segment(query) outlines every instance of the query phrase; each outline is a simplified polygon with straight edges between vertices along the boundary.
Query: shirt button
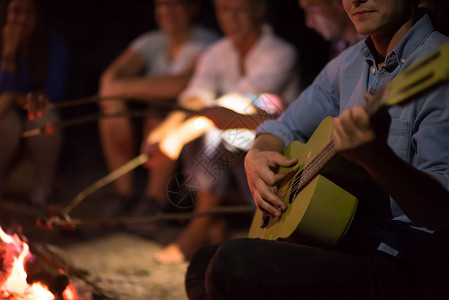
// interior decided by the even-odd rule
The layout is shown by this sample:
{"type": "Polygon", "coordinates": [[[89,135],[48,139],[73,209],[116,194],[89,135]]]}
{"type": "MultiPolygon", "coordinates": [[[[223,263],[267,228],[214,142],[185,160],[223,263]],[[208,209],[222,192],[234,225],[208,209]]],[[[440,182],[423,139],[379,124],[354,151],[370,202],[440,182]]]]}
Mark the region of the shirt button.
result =
{"type": "Polygon", "coordinates": [[[374,67],[372,68],[372,72],[374,75],[376,71],[374,67]]]}
{"type": "Polygon", "coordinates": [[[404,59],[403,57],[401,60],[402,63],[405,63],[406,61],[405,57],[404,59]]]}

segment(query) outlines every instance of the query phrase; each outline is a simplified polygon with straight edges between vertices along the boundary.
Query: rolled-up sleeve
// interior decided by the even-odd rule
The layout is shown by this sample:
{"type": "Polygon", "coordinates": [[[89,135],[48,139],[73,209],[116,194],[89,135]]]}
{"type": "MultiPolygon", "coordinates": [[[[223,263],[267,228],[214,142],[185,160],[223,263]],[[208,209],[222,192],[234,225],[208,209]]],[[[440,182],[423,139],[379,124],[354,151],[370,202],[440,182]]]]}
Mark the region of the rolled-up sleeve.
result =
{"type": "Polygon", "coordinates": [[[305,143],[313,133],[323,119],[328,116],[337,116],[339,113],[339,96],[336,84],[338,70],[337,63],[333,61],[324,68],[314,81],[312,85],[305,89],[303,93],[296,99],[278,119],[274,120],[269,120],[260,125],[256,130],[256,134],[269,133],[275,135],[281,139],[286,146],[294,140],[298,140],[305,143]]]}

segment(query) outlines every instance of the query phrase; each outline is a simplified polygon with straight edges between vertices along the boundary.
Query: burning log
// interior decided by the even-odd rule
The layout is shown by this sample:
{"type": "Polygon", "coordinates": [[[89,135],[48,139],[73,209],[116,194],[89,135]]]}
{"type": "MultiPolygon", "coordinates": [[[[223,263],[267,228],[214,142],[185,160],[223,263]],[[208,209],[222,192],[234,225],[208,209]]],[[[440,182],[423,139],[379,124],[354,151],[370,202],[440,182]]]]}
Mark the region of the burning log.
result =
{"type": "Polygon", "coordinates": [[[50,291],[58,298],[63,299],[62,294],[69,284],[69,280],[68,276],[64,274],[59,270],[48,263],[40,257],[35,257],[33,260],[27,261],[25,265],[25,269],[27,273],[27,283],[30,284],[37,283],[41,283],[47,286],[50,291]]]}
{"type": "Polygon", "coordinates": [[[36,256],[30,253],[30,246],[19,238],[17,234],[11,235],[6,234],[0,227],[0,299],[55,299],[57,300],[64,299],[64,294],[69,284],[69,280],[63,271],[50,264],[41,256],[36,256]]]}

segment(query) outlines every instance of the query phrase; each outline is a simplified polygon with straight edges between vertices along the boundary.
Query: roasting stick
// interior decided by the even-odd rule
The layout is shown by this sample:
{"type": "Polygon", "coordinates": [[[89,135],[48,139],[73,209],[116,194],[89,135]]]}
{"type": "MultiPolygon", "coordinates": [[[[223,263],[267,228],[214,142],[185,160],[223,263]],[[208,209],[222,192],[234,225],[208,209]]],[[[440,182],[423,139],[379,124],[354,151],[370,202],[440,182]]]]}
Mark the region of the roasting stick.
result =
{"type": "MultiPolygon", "coordinates": [[[[23,132],[22,137],[26,138],[43,134],[49,134],[53,133],[55,128],[61,128],[99,120],[105,118],[128,117],[142,117],[154,112],[154,108],[158,108],[170,110],[181,110],[190,113],[198,113],[198,111],[185,108],[175,104],[170,103],[150,101],[143,99],[137,99],[133,98],[126,101],[135,101],[144,102],[150,105],[149,109],[134,111],[127,111],[110,114],[102,114],[90,115],[59,122],[50,122],[45,126],[31,129],[23,132]]],[[[74,105],[78,105],[81,103],[88,103],[88,98],[84,98],[82,99],[50,105],[49,108],[56,107],[67,107],[74,105]]],[[[106,100],[109,98],[101,98],[101,100],[106,100]]],[[[112,99],[118,99],[117,97],[112,99]]],[[[124,100],[124,98],[119,98],[124,100]]]]}
{"type": "MultiPolygon", "coordinates": [[[[95,182],[82,191],[62,210],[55,210],[49,219],[41,219],[37,221],[38,225],[46,227],[52,228],[54,224],[59,223],[68,227],[76,226],[69,214],[72,210],[84,200],[88,196],[108,184],[114,181],[125,174],[142,165],[148,161],[148,156],[145,154],[141,154],[124,165],[95,182]]],[[[178,147],[180,140],[182,145],[199,136],[214,126],[213,122],[205,117],[198,116],[193,118],[189,118],[181,124],[178,130],[178,136],[175,136],[175,143],[161,143],[163,152],[172,159],[176,159],[182,147],[178,147]]],[[[241,96],[237,97],[231,96],[226,98],[222,97],[223,106],[232,109],[241,105],[244,110],[251,104],[248,99],[241,96]]],[[[107,223],[124,222],[134,222],[128,218],[127,220],[115,220],[110,222],[103,221],[107,223]]],[[[183,216],[176,215],[167,218],[173,218],[178,219],[183,216]]],[[[184,112],[193,110],[182,109],[184,112]]],[[[190,218],[193,216],[186,216],[185,217],[190,218]]],[[[137,220],[137,222],[142,222],[142,220],[137,220]]],[[[144,222],[149,221],[145,219],[144,222]]]]}
{"type": "Polygon", "coordinates": [[[254,213],[256,207],[249,205],[240,205],[238,206],[224,206],[199,212],[162,213],[146,216],[99,219],[72,219],[68,218],[52,217],[46,220],[39,220],[37,225],[53,230],[60,228],[70,230],[74,230],[79,226],[104,226],[131,225],[161,221],[178,220],[185,220],[210,215],[242,214],[254,213]]]}
{"type": "MultiPolygon", "coordinates": [[[[46,108],[52,109],[53,108],[60,109],[69,107],[82,105],[84,104],[95,103],[105,101],[116,101],[137,102],[146,103],[158,106],[159,107],[165,107],[170,108],[174,107],[173,101],[165,101],[150,99],[146,99],[142,97],[129,97],[120,95],[101,97],[97,95],[73,100],[65,101],[57,103],[49,103],[46,108]]],[[[180,108],[176,106],[177,109],[180,108]]]]}
{"type": "Polygon", "coordinates": [[[132,159],[128,162],[110,173],[104,177],[98,180],[83,190],[66,206],[62,212],[65,215],[67,215],[78,205],[87,197],[96,191],[108,184],[112,182],[131,171],[147,162],[148,158],[147,154],[140,154],[140,155],[132,159]]]}
{"type": "MultiPolygon", "coordinates": [[[[145,103],[149,105],[151,109],[128,112],[122,112],[111,114],[101,114],[86,116],[69,120],[49,123],[45,126],[38,128],[34,128],[23,132],[22,137],[26,138],[43,134],[52,134],[55,128],[59,128],[76,125],[93,121],[96,121],[102,118],[110,118],[126,116],[131,117],[139,117],[144,116],[154,111],[155,108],[166,109],[172,111],[178,110],[188,113],[196,114],[200,113],[200,110],[190,109],[169,101],[158,101],[141,98],[128,98],[124,96],[110,96],[106,97],[92,96],[54,104],[47,104],[46,108],[64,108],[84,104],[110,100],[127,101],[133,102],[132,101],[145,103]]],[[[236,98],[237,96],[233,94],[222,97],[217,100],[218,105],[235,110],[241,113],[248,113],[244,110],[253,105],[250,101],[242,96],[236,98]]],[[[29,107],[34,106],[30,104],[29,107]]]]}
{"type": "Polygon", "coordinates": [[[66,101],[55,103],[48,103],[46,107],[50,109],[54,108],[58,108],[57,109],[69,107],[98,102],[112,100],[122,101],[126,101],[128,98],[124,96],[114,95],[116,96],[111,96],[101,97],[97,95],[95,95],[88,97],[80,98],[73,100],[66,101]]]}
{"type": "Polygon", "coordinates": [[[139,98],[132,98],[122,95],[116,95],[100,97],[99,95],[95,95],[87,97],[72,100],[55,103],[48,103],[45,108],[52,109],[59,109],[76,106],[92,103],[95,103],[103,101],[124,101],[147,102],[156,102],[149,99],[139,98]]]}
{"type": "Polygon", "coordinates": [[[73,222],[69,214],[72,210],[91,194],[97,191],[106,185],[112,182],[131,171],[147,162],[148,158],[147,154],[140,154],[140,155],[132,159],[128,162],[110,173],[104,177],[101,178],[77,194],[77,195],[66,207],[61,210],[54,207],[50,211],[51,217],[46,219],[38,218],[37,223],[39,226],[46,227],[51,227],[51,223],[60,222],[60,220],[64,220],[67,224],[67,226],[73,222]]]}
{"type": "Polygon", "coordinates": [[[65,121],[55,122],[51,122],[46,125],[47,126],[31,129],[23,132],[22,135],[23,138],[27,138],[43,134],[49,134],[53,133],[55,128],[61,128],[70,126],[77,125],[89,122],[96,121],[103,118],[107,118],[124,117],[122,116],[131,117],[139,117],[147,115],[154,110],[152,109],[148,109],[146,110],[135,111],[127,112],[122,112],[111,114],[104,114],[90,115],[65,121]]]}

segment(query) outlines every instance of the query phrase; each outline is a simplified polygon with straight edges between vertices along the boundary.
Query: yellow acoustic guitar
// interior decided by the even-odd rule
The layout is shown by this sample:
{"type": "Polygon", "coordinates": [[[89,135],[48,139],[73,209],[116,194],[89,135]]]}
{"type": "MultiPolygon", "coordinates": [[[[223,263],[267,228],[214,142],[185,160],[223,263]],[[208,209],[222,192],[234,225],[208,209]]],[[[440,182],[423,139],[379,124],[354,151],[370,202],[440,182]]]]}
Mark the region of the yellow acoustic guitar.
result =
{"type": "MultiPolygon", "coordinates": [[[[247,237],[269,239],[288,238],[294,233],[306,239],[327,246],[332,246],[342,238],[349,227],[355,213],[358,199],[323,176],[319,174],[323,167],[334,157],[336,153],[332,139],[332,117],[327,117],[320,124],[312,136],[306,144],[296,141],[292,142],[285,150],[284,155],[290,158],[298,158],[298,164],[291,168],[280,168],[279,173],[288,173],[287,177],[277,186],[275,192],[287,205],[287,209],[278,222],[263,215],[261,211],[257,209],[247,237]]],[[[371,118],[380,108],[395,105],[429,89],[449,79],[449,43],[442,46],[441,48],[403,71],[374,95],[373,100],[364,107],[371,118]]]]}

